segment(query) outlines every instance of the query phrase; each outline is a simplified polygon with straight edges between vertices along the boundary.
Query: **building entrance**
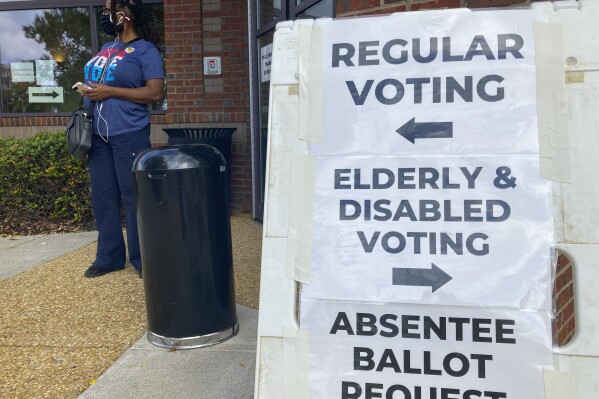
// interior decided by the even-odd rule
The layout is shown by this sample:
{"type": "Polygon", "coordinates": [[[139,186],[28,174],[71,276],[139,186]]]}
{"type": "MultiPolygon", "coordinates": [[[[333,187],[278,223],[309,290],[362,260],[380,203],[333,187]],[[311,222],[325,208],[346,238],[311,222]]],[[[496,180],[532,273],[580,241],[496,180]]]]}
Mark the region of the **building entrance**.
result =
{"type": "Polygon", "coordinates": [[[324,17],[334,17],[335,11],[335,0],[255,0],[252,4],[252,36],[251,55],[253,70],[251,86],[252,90],[252,132],[253,214],[256,220],[262,220],[264,208],[264,192],[266,172],[266,153],[268,133],[268,113],[270,74],[270,62],[272,58],[272,45],[276,24],[283,21],[301,19],[312,19],[324,17]]]}

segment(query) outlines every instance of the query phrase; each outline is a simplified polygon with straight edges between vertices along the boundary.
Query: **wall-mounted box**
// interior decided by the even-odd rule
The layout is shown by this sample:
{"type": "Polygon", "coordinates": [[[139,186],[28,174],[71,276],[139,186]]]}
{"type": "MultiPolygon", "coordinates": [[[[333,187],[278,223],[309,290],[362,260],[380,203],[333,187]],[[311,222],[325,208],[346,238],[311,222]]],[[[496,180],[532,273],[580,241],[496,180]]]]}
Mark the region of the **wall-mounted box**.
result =
{"type": "Polygon", "coordinates": [[[222,73],[221,64],[221,57],[219,56],[214,56],[210,57],[204,57],[204,75],[219,75],[222,73]]]}

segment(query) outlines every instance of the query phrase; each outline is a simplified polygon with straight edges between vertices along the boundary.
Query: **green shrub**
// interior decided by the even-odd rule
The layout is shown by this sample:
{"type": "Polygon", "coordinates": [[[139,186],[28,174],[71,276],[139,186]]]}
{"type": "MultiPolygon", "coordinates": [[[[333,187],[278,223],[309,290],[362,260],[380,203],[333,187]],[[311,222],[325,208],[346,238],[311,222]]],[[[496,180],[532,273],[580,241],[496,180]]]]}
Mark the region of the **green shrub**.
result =
{"type": "Polygon", "coordinates": [[[7,226],[34,224],[46,222],[87,225],[92,221],[89,175],[86,164],[67,155],[64,131],[40,133],[31,138],[22,140],[0,137],[0,233],[7,233],[7,226]]]}

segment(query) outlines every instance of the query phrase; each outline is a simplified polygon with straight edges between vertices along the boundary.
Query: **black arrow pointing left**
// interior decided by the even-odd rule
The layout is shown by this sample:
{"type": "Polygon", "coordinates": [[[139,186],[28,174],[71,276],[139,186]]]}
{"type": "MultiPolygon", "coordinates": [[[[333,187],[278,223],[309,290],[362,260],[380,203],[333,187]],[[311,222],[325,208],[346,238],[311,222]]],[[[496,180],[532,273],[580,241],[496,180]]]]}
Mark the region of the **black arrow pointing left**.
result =
{"type": "Polygon", "coordinates": [[[57,91],[53,91],[49,93],[33,93],[30,95],[37,97],[52,97],[53,99],[59,96],[59,93],[55,92],[57,91]]]}
{"type": "Polygon", "coordinates": [[[432,264],[432,269],[406,268],[393,268],[393,272],[392,279],[393,285],[414,286],[430,286],[433,292],[440,288],[453,278],[434,264],[432,264]]]}
{"type": "Polygon", "coordinates": [[[453,122],[433,122],[417,123],[413,117],[412,119],[407,122],[395,131],[414,145],[416,139],[445,138],[453,138],[453,122]]]}

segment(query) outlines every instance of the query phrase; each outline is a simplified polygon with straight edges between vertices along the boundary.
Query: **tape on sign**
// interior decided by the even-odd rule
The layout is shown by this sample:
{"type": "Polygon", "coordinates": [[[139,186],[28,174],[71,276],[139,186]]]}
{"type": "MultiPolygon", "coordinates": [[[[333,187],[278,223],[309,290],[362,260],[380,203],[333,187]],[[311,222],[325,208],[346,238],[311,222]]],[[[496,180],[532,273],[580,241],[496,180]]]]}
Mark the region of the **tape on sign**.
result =
{"type": "Polygon", "coordinates": [[[576,397],[576,382],[574,376],[569,373],[565,373],[549,369],[544,369],[545,395],[546,393],[545,399],[571,399],[576,397]]]}
{"type": "Polygon", "coordinates": [[[297,61],[298,57],[297,48],[298,45],[297,40],[296,25],[291,21],[286,21],[277,24],[275,34],[273,40],[273,50],[272,63],[270,77],[270,81],[271,85],[286,85],[297,84],[297,61]]]}
{"type": "Polygon", "coordinates": [[[297,109],[299,97],[290,93],[296,85],[278,85],[271,87],[271,98],[269,112],[268,131],[261,129],[260,135],[268,139],[266,164],[267,172],[265,186],[265,206],[264,233],[266,237],[287,237],[288,233],[289,207],[289,197],[291,189],[291,159],[292,147],[298,140],[298,130],[299,126],[297,109]]]}
{"type": "Polygon", "coordinates": [[[286,276],[296,281],[308,284],[310,283],[310,272],[312,245],[312,222],[314,175],[314,158],[309,155],[301,153],[293,153],[292,156],[290,201],[289,212],[289,226],[287,250],[286,276]]]}
{"type": "Polygon", "coordinates": [[[283,389],[284,399],[310,399],[309,378],[309,368],[308,345],[309,345],[308,334],[304,331],[287,328],[283,328],[283,365],[284,369],[283,382],[284,386],[283,389]]]}
{"type": "Polygon", "coordinates": [[[323,107],[323,93],[322,42],[321,19],[311,25],[304,25],[300,26],[299,37],[299,80],[300,94],[299,119],[300,123],[299,137],[304,140],[313,143],[323,143],[323,117],[322,113],[323,107]]]}
{"type": "Polygon", "coordinates": [[[534,22],[534,31],[536,55],[537,90],[537,106],[541,176],[554,181],[565,182],[570,181],[570,153],[568,133],[567,129],[568,113],[564,80],[565,76],[564,63],[565,55],[561,25],[538,22],[534,22]]]}

